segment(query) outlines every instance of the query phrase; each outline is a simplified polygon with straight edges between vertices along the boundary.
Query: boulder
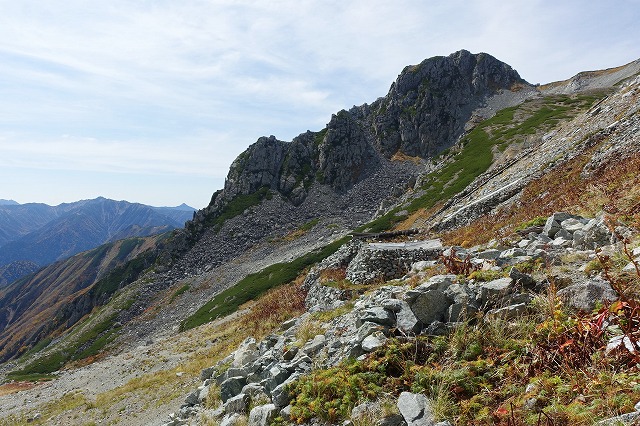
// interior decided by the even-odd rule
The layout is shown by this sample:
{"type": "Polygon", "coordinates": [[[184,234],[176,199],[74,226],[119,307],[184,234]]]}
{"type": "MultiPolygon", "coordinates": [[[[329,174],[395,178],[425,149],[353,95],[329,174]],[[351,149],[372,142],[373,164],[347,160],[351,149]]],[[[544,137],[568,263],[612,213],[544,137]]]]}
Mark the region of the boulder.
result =
{"type": "Polygon", "coordinates": [[[448,307],[445,317],[445,322],[457,322],[466,320],[473,317],[478,311],[478,308],[474,304],[464,303],[454,303],[448,307]]]}
{"type": "Polygon", "coordinates": [[[402,392],[399,397],[397,402],[397,406],[401,414],[408,426],[433,426],[436,424],[431,404],[425,396],[421,394],[416,394],[408,392],[402,392]]]}
{"type": "Polygon", "coordinates": [[[386,343],[387,339],[385,335],[381,331],[377,331],[372,334],[368,336],[362,341],[361,345],[362,349],[366,352],[371,352],[382,346],[386,343]]]}
{"type": "Polygon", "coordinates": [[[437,275],[430,278],[427,282],[420,285],[415,288],[410,290],[405,293],[404,300],[411,304],[420,296],[424,294],[429,291],[436,290],[442,292],[446,291],[446,289],[457,281],[457,277],[454,275],[437,275]]]}
{"type": "Polygon", "coordinates": [[[273,404],[268,404],[264,405],[258,406],[252,409],[249,416],[248,426],[268,426],[277,416],[279,411],[277,407],[273,404]]]}
{"type": "Polygon", "coordinates": [[[200,393],[200,389],[197,389],[188,394],[184,401],[185,405],[192,406],[197,404],[200,402],[199,397],[200,393]]]}
{"type": "Polygon", "coordinates": [[[577,231],[581,231],[585,226],[588,222],[588,220],[575,218],[570,218],[561,222],[560,224],[562,228],[572,234],[577,231]]]}
{"type": "Polygon", "coordinates": [[[562,212],[557,212],[550,216],[547,220],[543,228],[542,234],[554,238],[556,233],[562,229],[561,223],[569,219],[582,219],[578,216],[572,215],[568,213],[562,212]]]}
{"type": "Polygon", "coordinates": [[[289,422],[291,419],[291,412],[293,408],[292,405],[287,405],[287,406],[283,408],[280,412],[280,416],[285,422],[289,422]]]}
{"type": "Polygon", "coordinates": [[[380,401],[365,401],[352,409],[350,418],[352,423],[359,424],[374,424],[377,426],[399,426],[404,423],[403,417],[398,413],[390,413],[385,416],[383,412],[383,409],[380,401]],[[374,419],[375,423],[370,422],[374,419]]]}
{"type": "Polygon", "coordinates": [[[326,339],[324,335],[316,335],[313,339],[305,344],[301,351],[305,354],[309,356],[313,356],[317,354],[325,345],[326,339]]]}
{"type": "Polygon", "coordinates": [[[380,306],[376,306],[364,310],[361,314],[358,324],[362,324],[366,322],[370,322],[384,326],[394,326],[395,320],[393,313],[386,309],[380,306]]]}
{"type": "Polygon", "coordinates": [[[245,414],[247,413],[251,398],[248,394],[240,394],[235,396],[228,399],[224,404],[224,409],[226,414],[238,413],[239,414],[245,414]]]}
{"type": "Polygon", "coordinates": [[[268,370],[267,377],[263,384],[267,392],[270,393],[279,385],[283,383],[291,376],[291,372],[283,366],[279,365],[276,365],[268,370]]]}
{"type": "Polygon", "coordinates": [[[259,356],[259,352],[256,343],[256,339],[249,337],[243,341],[239,347],[235,352],[231,366],[237,368],[242,367],[250,363],[255,361],[259,356]]]}
{"type": "Polygon", "coordinates": [[[279,385],[271,391],[271,395],[272,401],[276,406],[282,408],[287,406],[291,401],[293,397],[290,393],[288,389],[289,385],[299,377],[300,377],[300,374],[295,374],[279,385]]]}
{"type": "Polygon", "coordinates": [[[589,221],[582,230],[584,234],[582,245],[576,248],[592,249],[610,244],[611,240],[611,233],[605,221],[604,216],[599,216],[589,221]]]}
{"type": "Polygon", "coordinates": [[[473,256],[480,259],[489,260],[494,260],[500,257],[501,251],[496,249],[488,249],[477,253],[473,256]]]}
{"type": "Polygon", "coordinates": [[[514,305],[510,305],[505,307],[491,310],[487,312],[487,319],[496,318],[504,320],[509,320],[517,318],[527,313],[527,307],[525,303],[519,303],[514,305]]]}
{"type": "Polygon", "coordinates": [[[511,278],[501,278],[485,283],[480,283],[478,286],[478,301],[481,307],[498,304],[503,300],[505,295],[509,294],[513,288],[513,282],[511,278]]]}
{"type": "Polygon", "coordinates": [[[220,426],[235,426],[241,423],[243,415],[236,413],[232,413],[224,416],[220,422],[220,426]]]}
{"type": "Polygon", "coordinates": [[[536,285],[536,281],[528,274],[519,271],[516,267],[512,267],[510,271],[509,276],[513,281],[516,286],[527,289],[534,289],[536,285]]]}
{"type": "Polygon", "coordinates": [[[401,301],[402,305],[400,311],[396,312],[396,327],[402,332],[406,334],[412,334],[419,333],[421,328],[421,322],[417,318],[411,309],[410,305],[405,301],[401,301]]]}
{"type": "Polygon", "coordinates": [[[263,386],[257,383],[249,383],[242,388],[241,393],[244,394],[249,395],[254,402],[262,398],[268,398],[266,391],[263,386]]]}
{"type": "Polygon", "coordinates": [[[618,299],[618,295],[612,288],[609,283],[601,279],[595,279],[585,282],[571,285],[558,291],[557,295],[565,305],[574,309],[590,312],[596,308],[597,304],[604,302],[606,300],[613,301],[618,299]]]}
{"type": "Polygon", "coordinates": [[[227,379],[220,384],[220,388],[221,400],[224,402],[233,397],[240,394],[243,388],[247,383],[247,377],[238,376],[234,377],[231,377],[227,379]]]}
{"type": "Polygon", "coordinates": [[[428,290],[420,293],[410,305],[411,310],[417,319],[423,323],[421,324],[429,324],[435,321],[442,321],[447,310],[453,301],[443,291],[437,290],[428,290]]]}

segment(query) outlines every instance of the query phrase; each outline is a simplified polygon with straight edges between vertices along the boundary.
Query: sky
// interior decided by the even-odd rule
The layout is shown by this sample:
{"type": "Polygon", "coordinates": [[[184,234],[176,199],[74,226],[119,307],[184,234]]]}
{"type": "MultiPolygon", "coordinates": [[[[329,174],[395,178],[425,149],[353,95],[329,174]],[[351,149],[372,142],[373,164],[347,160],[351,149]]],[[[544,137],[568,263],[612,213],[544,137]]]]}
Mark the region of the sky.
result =
{"type": "Polygon", "coordinates": [[[174,206],[184,202],[196,208],[206,207],[214,191],[221,188],[232,160],[260,137],[272,135],[287,141],[306,130],[321,131],[333,113],[383,97],[402,69],[430,57],[465,49],[474,53],[486,52],[511,65],[530,83],[546,83],[568,78],[579,72],[619,66],[640,58],[640,1],[528,1],[314,0],[101,0],[0,0],[0,199],[12,199],[20,203],[41,202],[53,205],[101,196],[159,206],[174,206]]]}

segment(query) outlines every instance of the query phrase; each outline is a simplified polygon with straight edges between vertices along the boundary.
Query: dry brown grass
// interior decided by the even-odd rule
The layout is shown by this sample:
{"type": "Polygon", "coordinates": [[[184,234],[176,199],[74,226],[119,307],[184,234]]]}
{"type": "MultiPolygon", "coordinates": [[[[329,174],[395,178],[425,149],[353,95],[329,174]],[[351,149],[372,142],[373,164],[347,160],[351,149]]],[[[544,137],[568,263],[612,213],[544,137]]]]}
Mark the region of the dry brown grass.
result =
{"type": "Polygon", "coordinates": [[[239,328],[246,330],[252,330],[252,335],[258,339],[265,336],[274,329],[280,326],[282,322],[302,314],[305,310],[304,302],[306,297],[306,292],[301,287],[304,280],[304,275],[300,275],[293,283],[274,288],[258,299],[257,301],[248,303],[244,308],[248,307],[250,311],[239,319],[239,328]]]}
{"type": "Polygon", "coordinates": [[[407,162],[412,162],[415,164],[421,164],[424,160],[423,161],[420,157],[414,156],[410,156],[400,151],[397,151],[391,158],[392,161],[407,162]]]}
{"type": "Polygon", "coordinates": [[[548,216],[557,211],[570,211],[589,216],[602,211],[623,219],[631,226],[640,226],[640,160],[640,154],[635,153],[625,158],[617,158],[593,171],[588,178],[580,177],[583,167],[591,157],[591,150],[582,155],[553,170],[544,176],[533,181],[524,188],[519,202],[499,211],[493,215],[486,215],[477,219],[467,226],[442,235],[447,244],[453,244],[469,246],[482,243],[496,237],[501,238],[513,233],[518,225],[538,216],[548,216]]]}
{"type": "Polygon", "coordinates": [[[0,397],[2,396],[12,394],[35,387],[39,384],[32,382],[15,382],[11,383],[0,385],[0,397]]]}
{"type": "Polygon", "coordinates": [[[334,282],[338,282],[346,279],[346,268],[328,268],[330,269],[325,269],[320,272],[320,278],[319,276],[320,283],[334,282]]]}

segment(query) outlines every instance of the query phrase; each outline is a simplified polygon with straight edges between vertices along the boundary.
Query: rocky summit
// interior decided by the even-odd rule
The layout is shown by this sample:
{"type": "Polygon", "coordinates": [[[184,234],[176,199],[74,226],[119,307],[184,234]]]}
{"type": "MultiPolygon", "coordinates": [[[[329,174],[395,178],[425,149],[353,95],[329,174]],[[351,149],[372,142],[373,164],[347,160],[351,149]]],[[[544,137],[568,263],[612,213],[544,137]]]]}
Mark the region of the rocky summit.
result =
{"type": "Polygon", "coordinates": [[[19,281],[0,287],[1,360],[0,425],[32,424],[211,425],[519,425],[635,424],[640,418],[640,174],[640,60],[616,68],[584,72],[567,80],[537,86],[525,82],[512,67],[485,53],[473,54],[464,50],[404,68],[383,98],[333,114],[324,129],[302,133],[290,142],[262,136],[232,163],[223,188],[181,228],[158,236],[123,239],[55,263],[19,281]]]}

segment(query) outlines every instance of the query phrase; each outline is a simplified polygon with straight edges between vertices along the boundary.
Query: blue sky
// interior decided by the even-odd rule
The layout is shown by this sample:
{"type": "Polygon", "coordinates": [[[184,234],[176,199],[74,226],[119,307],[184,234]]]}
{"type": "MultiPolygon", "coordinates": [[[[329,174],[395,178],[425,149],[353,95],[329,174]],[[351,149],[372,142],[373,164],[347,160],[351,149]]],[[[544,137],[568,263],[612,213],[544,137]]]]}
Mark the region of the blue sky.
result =
{"type": "Polygon", "coordinates": [[[530,83],[545,83],[568,78],[580,71],[614,67],[640,58],[640,1],[401,1],[326,1],[276,0],[270,1],[124,0],[96,1],[0,0],[0,198],[55,204],[100,196],[158,205],[175,205],[185,202],[197,208],[205,207],[214,191],[222,187],[230,162],[261,135],[273,135],[287,141],[306,130],[321,130],[334,112],[383,97],[403,67],[436,55],[445,55],[463,48],[475,53],[484,51],[510,64],[530,83]]]}

